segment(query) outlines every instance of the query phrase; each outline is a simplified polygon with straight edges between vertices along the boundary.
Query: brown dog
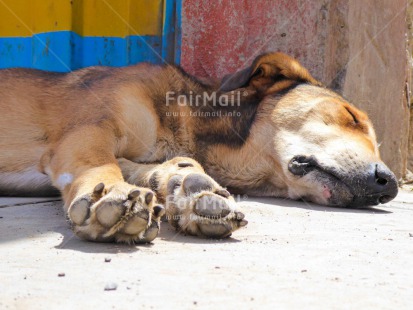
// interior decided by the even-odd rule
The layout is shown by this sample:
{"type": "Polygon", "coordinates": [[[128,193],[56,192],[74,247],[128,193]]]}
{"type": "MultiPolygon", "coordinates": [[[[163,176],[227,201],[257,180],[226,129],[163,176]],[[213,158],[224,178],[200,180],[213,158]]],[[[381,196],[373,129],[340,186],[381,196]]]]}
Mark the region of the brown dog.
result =
{"type": "Polygon", "coordinates": [[[374,130],[366,115],[335,93],[323,87],[295,60],[280,52],[258,56],[251,66],[227,77],[220,83],[205,85],[176,67],[144,64],[122,68],[92,67],[65,74],[23,69],[8,69],[0,71],[0,190],[3,194],[34,195],[52,194],[59,188],[65,202],[65,210],[77,235],[88,240],[105,241],[148,242],[156,238],[159,228],[159,219],[166,211],[156,202],[165,203],[169,222],[183,232],[195,235],[220,238],[247,224],[242,213],[236,210],[235,201],[226,189],[247,194],[306,199],[323,205],[361,207],[388,202],[397,195],[397,183],[395,177],[380,159],[374,130]]]}

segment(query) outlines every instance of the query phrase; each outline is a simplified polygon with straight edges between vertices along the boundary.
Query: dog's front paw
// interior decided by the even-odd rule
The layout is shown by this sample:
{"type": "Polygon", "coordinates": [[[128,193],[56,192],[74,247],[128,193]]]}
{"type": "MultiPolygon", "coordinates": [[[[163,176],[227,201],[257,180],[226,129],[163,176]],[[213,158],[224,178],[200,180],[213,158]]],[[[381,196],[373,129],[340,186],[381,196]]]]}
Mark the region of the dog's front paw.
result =
{"type": "Polygon", "coordinates": [[[248,223],[244,218],[244,214],[237,210],[237,206],[235,201],[228,191],[219,186],[214,180],[204,173],[190,173],[185,176],[179,175],[175,175],[169,179],[167,189],[168,193],[166,200],[167,217],[169,222],[179,230],[185,233],[210,238],[227,238],[237,229],[244,226],[248,223]]]}
{"type": "Polygon", "coordinates": [[[158,234],[160,226],[160,218],[165,212],[163,207],[156,204],[156,199],[153,192],[145,188],[139,188],[123,182],[120,182],[106,188],[104,184],[100,183],[94,188],[93,192],[81,196],[75,199],[68,209],[68,217],[72,224],[73,230],[80,238],[92,241],[107,242],[146,243],[151,242],[158,234]]]}

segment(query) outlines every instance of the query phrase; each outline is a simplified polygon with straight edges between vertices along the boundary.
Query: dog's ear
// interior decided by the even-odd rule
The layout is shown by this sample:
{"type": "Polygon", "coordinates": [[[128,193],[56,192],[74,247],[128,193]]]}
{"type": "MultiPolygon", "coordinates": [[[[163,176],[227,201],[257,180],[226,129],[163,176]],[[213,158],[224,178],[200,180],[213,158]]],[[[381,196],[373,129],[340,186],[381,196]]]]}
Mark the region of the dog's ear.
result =
{"type": "Polygon", "coordinates": [[[272,53],[260,55],[253,61],[252,65],[236,73],[225,76],[221,82],[220,90],[226,92],[242,88],[253,88],[258,92],[264,94],[274,93],[297,82],[309,83],[314,85],[321,86],[321,83],[312,77],[310,73],[295,59],[283,53],[278,52],[276,53],[272,53]]]}

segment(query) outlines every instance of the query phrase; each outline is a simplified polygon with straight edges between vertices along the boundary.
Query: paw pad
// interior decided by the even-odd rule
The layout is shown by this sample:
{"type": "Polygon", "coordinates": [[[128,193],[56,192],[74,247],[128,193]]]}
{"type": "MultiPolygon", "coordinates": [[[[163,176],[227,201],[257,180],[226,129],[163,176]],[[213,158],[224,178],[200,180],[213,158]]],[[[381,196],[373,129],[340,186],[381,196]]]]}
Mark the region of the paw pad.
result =
{"type": "Polygon", "coordinates": [[[152,201],[154,197],[154,196],[153,192],[148,192],[145,196],[145,202],[146,204],[150,204],[152,201]]]}
{"type": "Polygon", "coordinates": [[[203,235],[209,238],[225,238],[230,236],[232,231],[232,229],[230,225],[226,224],[199,224],[198,226],[200,230],[203,235]]]}
{"type": "Polygon", "coordinates": [[[165,212],[164,208],[159,205],[152,207],[155,197],[153,192],[146,189],[140,189],[126,183],[117,183],[105,189],[104,183],[99,183],[89,194],[79,198],[70,206],[68,213],[69,217],[73,224],[73,228],[76,234],[82,238],[89,240],[104,242],[118,241],[119,242],[150,242],[156,237],[159,231],[159,219],[165,212]]]}
{"type": "Polygon", "coordinates": [[[194,209],[195,213],[201,216],[211,218],[218,218],[227,216],[231,211],[230,207],[226,203],[222,198],[216,196],[210,195],[203,195],[197,202],[194,209]]]}
{"type": "Polygon", "coordinates": [[[98,207],[96,211],[96,215],[98,220],[104,227],[109,228],[116,224],[120,219],[124,213],[124,209],[122,205],[117,204],[116,202],[112,202],[108,201],[103,203],[98,207]]]}
{"type": "Polygon", "coordinates": [[[183,181],[183,186],[185,193],[189,194],[196,193],[203,191],[210,191],[213,189],[214,185],[213,183],[206,175],[197,173],[192,173],[187,175],[183,181]]]}
{"type": "Polygon", "coordinates": [[[85,199],[81,199],[72,205],[69,210],[69,215],[72,222],[77,225],[82,225],[86,220],[89,216],[90,212],[90,207],[91,203],[89,200],[85,199]]]}

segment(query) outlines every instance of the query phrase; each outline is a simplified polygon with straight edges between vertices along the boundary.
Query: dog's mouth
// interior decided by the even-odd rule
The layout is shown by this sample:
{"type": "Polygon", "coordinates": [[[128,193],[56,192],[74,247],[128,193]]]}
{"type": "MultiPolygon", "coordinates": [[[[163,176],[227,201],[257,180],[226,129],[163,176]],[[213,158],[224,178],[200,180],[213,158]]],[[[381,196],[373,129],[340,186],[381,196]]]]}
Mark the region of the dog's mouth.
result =
{"type": "Polygon", "coordinates": [[[293,175],[297,176],[301,176],[301,177],[306,175],[310,172],[316,169],[320,169],[321,167],[318,161],[315,156],[311,155],[312,156],[298,155],[292,158],[288,164],[288,169],[293,175]]]}
{"type": "MultiPolygon", "coordinates": [[[[288,168],[289,172],[298,177],[303,177],[311,173],[311,182],[314,182],[314,186],[318,186],[322,185],[321,200],[326,201],[328,205],[345,207],[362,208],[376,205],[386,203],[395,198],[398,192],[398,186],[395,175],[384,165],[380,163],[372,163],[366,166],[365,171],[344,171],[346,170],[333,167],[328,167],[320,163],[314,155],[307,156],[305,155],[296,155],[288,162],[288,168]]],[[[309,200],[320,203],[320,199],[315,198],[310,196],[309,200]]]]}

